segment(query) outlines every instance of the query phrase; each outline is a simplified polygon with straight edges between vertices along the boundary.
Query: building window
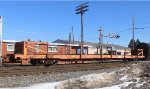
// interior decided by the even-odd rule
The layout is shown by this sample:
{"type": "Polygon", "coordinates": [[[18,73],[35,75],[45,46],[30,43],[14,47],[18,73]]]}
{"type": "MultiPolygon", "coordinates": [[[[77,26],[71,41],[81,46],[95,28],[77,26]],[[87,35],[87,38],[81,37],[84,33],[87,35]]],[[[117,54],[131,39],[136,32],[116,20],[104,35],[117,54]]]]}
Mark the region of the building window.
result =
{"type": "Polygon", "coordinates": [[[117,52],[117,55],[121,55],[121,52],[117,52]]]}
{"type": "MultiPolygon", "coordinates": [[[[83,54],[87,54],[88,53],[88,49],[87,48],[83,48],[83,54]]],[[[77,48],[77,54],[80,54],[80,48],[77,48]]]]}
{"type": "Polygon", "coordinates": [[[38,51],[39,53],[40,45],[35,45],[35,50],[36,54],[38,51]]]}
{"type": "Polygon", "coordinates": [[[14,51],[14,44],[7,44],[7,51],[14,51]]]}
{"type": "Polygon", "coordinates": [[[57,52],[57,46],[49,46],[48,48],[48,52],[57,52]]]}

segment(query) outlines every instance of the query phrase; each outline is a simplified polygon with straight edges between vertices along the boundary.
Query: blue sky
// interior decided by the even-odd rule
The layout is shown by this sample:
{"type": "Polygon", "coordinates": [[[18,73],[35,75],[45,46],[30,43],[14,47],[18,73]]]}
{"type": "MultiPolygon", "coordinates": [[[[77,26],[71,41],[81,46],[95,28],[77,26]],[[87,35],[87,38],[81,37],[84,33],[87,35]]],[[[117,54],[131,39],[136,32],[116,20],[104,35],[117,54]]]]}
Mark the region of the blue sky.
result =
{"type": "MultiPolygon", "coordinates": [[[[80,25],[80,15],[76,15],[75,13],[75,9],[80,3],[81,5],[81,1],[0,1],[0,15],[3,16],[3,39],[14,40],[25,40],[29,38],[32,40],[38,41],[39,40],[51,42],[57,39],[68,39],[68,35],[71,30],[72,25],[74,29],[75,40],[80,40],[80,25]]],[[[135,27],[138,28],[146,27],[150,27],[150,1],[89,1],[89,11],[84,14],[84,41],[98,42],[98,31],[101,25],[104,31],[103,33],[107,36],[110,33],[115,33],[124,30],[132,28],[132,15],[136,16],[135,17],[135,27]]],[[[131,30],[126,30],[128,31],[121,32],[117,34],[120,35],[120,39],[116,39],[104,38],[103,41],[105,43],[116,44],[120,45],[127,46],[132,36],[131,30]]],[[[139,38],[138,39],[143,42],[150,42],[150,28],[147,28],[143,29],[139,29],[135,30],[135,39],[139,38]]]]}

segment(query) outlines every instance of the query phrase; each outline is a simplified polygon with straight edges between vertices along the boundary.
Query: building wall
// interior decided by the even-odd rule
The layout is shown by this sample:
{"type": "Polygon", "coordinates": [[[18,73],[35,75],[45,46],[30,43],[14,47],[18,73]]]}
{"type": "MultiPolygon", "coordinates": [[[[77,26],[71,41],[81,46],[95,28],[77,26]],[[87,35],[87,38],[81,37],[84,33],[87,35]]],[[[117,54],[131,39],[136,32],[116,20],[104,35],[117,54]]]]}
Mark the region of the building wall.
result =
{"type": "Polygon", "coordinates": [[[71,47],[71,54],[77,54],[77,47],[73,46],[75,47],[71,47]]]}
{"type": "Polygon", "coordinates": [[[97,54],[97,48],[91,47],[89,47],[88,50],[88,54],[97,54]]]}
{"type": "MultiPolygon", "coordinates": [[[[24,52],[24,46],[25,44],[30,47],[27,47],[27,54],[33,54],[31,55],[38,54],[46,54],[47,52],[49,53],[47,54],[77,54],[77,49],[81,48],[79,47],[81,46],[74,46],[58,45],[49,45],[50,46],[55,46],[57,47],[57,51],[56,52],[48,52],[48,46],[48,43],[46,42],[38,42],[29,41],[25,41],[21,42],[17,42],[15,43],[7,42],[3,42],[3,47],[2,52],[3,50],[3,56],[12,55],[15,53],[19,54],[23,54],[24,52]],[[15,48],[15,52],[13,51],[8,51],[7,49],[7,45],[9,44],[13,44],[17,47],[13,47],[15,48]],[[39,45],[39,50],[38,52],[35,48],[36,45],[39,45]]],[[[97,54],[97,48],[95,47],[88,47],[88,54],[97,54]]],[[[123,49],[119,49],[115,51],[117,52],[121,52],[121,55],[124,55],[125,50],[123,49]]],[[[108,53],[107,49],[104,49],[103,47],[103,54],[108,54],[108,53]]],[[[98,48],[98,53],[100,53],[99,50],[98,48]]],[[[126,51],[129,52],[131,51],[126,51]]]]}
{"type": "Polygon", "coordinates": [[[76,47],[69,46],[63,45],[48,45],[51,46],[56,46],[57,47],[57,51],[55,52],[48,52],[48,54],[76,54],[76,47]]]}
{"type": "MultiPolygon", "coordinates": [[[[97,54],[97,48],[95,47],[89,47],[88,50],[89,52],[87,53],[92,54],[97,54]]],[[[102,52],[104,54],[108,54],[107,49],[104,49],[103,47],[102,52]]],[[[98,54],[100,54],[100,49],[98,49],[98,54]]]]}
{"type": "Polygon", "coordinates": [[[48,46],[53,46],[57,47],[57,51],[53,52],[50,52],[49,50],[48,54],[65,54],[66,52],[65,46],[61,46],[57,45],[58,46],[54,45],[50,45],[48,46]]]}
{"type": "Polygon", "coordinates": [[[15,46],[15,43],[12,43],[8,42],[10,43],[4,42],[2,44],[2,55],[5,56],[9,55],[10,54],[14,54],[14,51],[8,51],[7,49],[7,45],[10,44],[14,44],[15,46]]]}
{"type": "MultiPolygon", "coordinates": [[[[88,53],[91,54],[97,54],[97,48],[95,47],[89,47],[88,49],[88,53]]],[[[116,56],[118,51],[119,53],[120,51],[121,55],[124,55],[125,49],[116,49],[118,50],[114,50],[116,51],[116,56]]],[[[108,50],[104,48],[103,47],[102,53],[104,54],[108,54],[108,50]]],[[[130,50],[126,50],[127,54],[125,55],[131,55],[130,50]]],[[[100,54],[100,50],[98,48],[98,54],[100,54]]],[[[119,55],[119,54],[118,53],[118,55],[119,55]]]]}
{"type": "MultiPolygon", "coordinates": [[[[117,52],[121,52],[121,55],[124,55],[125,49],[118,49],[117,52]]],[[[131,50],[127,49],[126,51],[126,55],[131,55],[131,50]]]]}
{"type": "MultiPolygon", "coordinates": [[[[77,54],[77,49],[80,49],[80,46],[73,46],[59,45],[48,45],[51,46],[57,47],[57,51],[53,52],[48,52],[48,54],[73,54],[73,55],[77,54]]],[[[83,47],[86,48],[88,47],[83,47]]]]}
{"type": "Polygon", "coordinates": [[[7,45],[9,44],[14,45],[14,49],[15,51],[15,43],[13,42],[3,42],[2,45],[2,50],[3,62],[6,62],[15,61],[14,57],[13,59],[14,53],[15,52],[11,50],[12,51],[8,50],[7,49],[7,45]]]}

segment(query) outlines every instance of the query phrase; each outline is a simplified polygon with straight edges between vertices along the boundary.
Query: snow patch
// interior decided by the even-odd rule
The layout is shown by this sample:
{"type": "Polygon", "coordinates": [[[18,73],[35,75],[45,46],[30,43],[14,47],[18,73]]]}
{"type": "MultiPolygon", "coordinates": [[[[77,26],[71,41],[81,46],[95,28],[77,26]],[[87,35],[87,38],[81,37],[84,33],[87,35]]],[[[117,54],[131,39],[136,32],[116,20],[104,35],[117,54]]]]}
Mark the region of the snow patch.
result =
{"type": "Polygon", "coordinates": [[[128,81],[128,75],[126,75],[124,76],[118,80],[124,81],[128,81]]]}
{"type": "Polygon", "coordinates": [[[46,82],[48,83],[41,83],[32,85],[28,87],[24,87],[10,88],[0,88],[1,89],[55,89],[55,86],[59,84],[60,84],[60,82],[56,82],[52,83],[46,82]]]}
{"type": "Polygon", "coordinates": [[[136,87],[139,87],[148,82],[146,80],[145,82],[139,83],[136,84],[136,87]]]}
{"type": "Polygon", "coordinates": [[[96,87],[103,86],[107,86],[118,82],[119,79],[117,79],[117,74],[114,72],[107,73],[105,72],[106,73],[93,74],[85,75],[78,78],[77,78],[66,80],[62,82],[58,85],[57,84],[56,89],[75,89],[73,88],[77,89],[81,89],[85,88],[92,89],[96,87]]]}
{"type": "Polygon", "coordinates": [[[121,87],[125,87],[134,82],[124,82],[124,83],[117,85],[107,87],[99,88],[93,88],[96,89],[121,89],[121,87]]]}

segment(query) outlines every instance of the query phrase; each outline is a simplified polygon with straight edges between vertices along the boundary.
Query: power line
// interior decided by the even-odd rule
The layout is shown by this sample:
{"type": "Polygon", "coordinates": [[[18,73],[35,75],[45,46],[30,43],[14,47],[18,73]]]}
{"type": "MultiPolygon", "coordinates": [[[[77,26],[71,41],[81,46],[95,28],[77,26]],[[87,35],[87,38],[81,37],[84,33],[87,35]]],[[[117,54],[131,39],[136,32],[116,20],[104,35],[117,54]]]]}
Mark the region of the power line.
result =
{"type": "MultiPolygon", "coordinates": [[[[111,34],[116,34],[120,33],[131,30],[133,29],[131,28],[127,29],[125,29],[111,34]]],[[[138,28],[134,28],[135,30],[144,29],[150,28],[150,27],[142,27],[138,28]]],[[[94,39],[98,39],[98,37],[92,37],[94,38],[87,39],[87,41],[94,40],[94,39]]]]}
{"type": "MultiPolygon", "coordinates": [[[[125,29],[117,32],[115,33],[120,33],[125,31],[132,30],[132,28],[128,28],[130,29],[125,29]]],[[[134,30],[145,29],[150,28],[150,27],[142,27],[138,28],[134,28],[134,30]]]]}
{"type": "Polygon", "coordinates": [[[125,31],[132,30],[132,28],[128,29],[127,29],[116,32],[116,33],[120,33],[125,31]]]}

